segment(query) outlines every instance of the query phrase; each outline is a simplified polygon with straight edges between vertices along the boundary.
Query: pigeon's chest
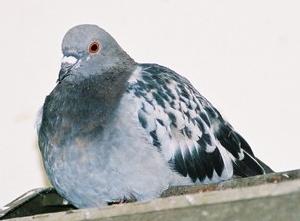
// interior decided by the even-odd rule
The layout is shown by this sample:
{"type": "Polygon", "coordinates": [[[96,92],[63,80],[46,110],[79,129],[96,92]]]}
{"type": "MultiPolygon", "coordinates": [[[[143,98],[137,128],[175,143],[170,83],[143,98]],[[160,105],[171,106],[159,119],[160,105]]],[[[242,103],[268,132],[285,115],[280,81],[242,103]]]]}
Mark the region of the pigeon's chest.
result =
{"type": "Polygon", "coordinates": [[[111,87],[99,87],[97,83],[93,82],[84,82],[78,85],[67,84],[63,85],[58,85],[46,99],[43,108],[43,114],[39,134],[39,138],[40,140],[50,144],[61,148],[72,145],[76,142],[78,146],[85,146],[87,140],[93,140],[100,136],[102,132],[110,123],[116,108],[119,104],[121,91],[114,93],[111,92],[111,87]]]}
{"type": "Polygon", "coordinates": [[[49,150],[45,156],[45,166],[48,174],[54,186],[58,189],[61,194],[74,201],[97,199],[108,200],[118,199],[136,192],[144,196],[144,187],[149,183],[153,183],[153,189],[149,188],[151,193],[157,194],[168,185],[169,168],[159,153],[148,141],[145,133],[139,125],[137,114],[138,106],[134,99],[127,96],[121,100],[120,105],[116,110],[114,116],[106,126],[97,136],[96,132],[91,138],[90,135],[83,136],[79,133],[71,138],[62,148],[55,146],[49,146],[49,150]],[[158,170],[161,174],[157,176],[158,170]]]}

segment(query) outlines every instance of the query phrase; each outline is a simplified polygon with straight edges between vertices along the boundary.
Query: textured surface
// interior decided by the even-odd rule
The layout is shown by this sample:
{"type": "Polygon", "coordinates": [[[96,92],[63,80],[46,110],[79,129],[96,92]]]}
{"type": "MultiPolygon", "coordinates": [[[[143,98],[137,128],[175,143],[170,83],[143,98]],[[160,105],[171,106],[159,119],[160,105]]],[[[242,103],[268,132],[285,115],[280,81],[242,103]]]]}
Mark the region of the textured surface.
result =
{"type": "Polygon", "coordinates": [[[0,220],[12,218],[17,217],[31,216],[35,214],[39,214],[56,212],[69,210],[76,208],[70,204],[60,196],[58,195],[56,190],[52,188],[38,188],[40,189],[35,189],[27,192],[13,201],[4,207],[0,209],[0,220]]]}
{"type": "MultiPolygon", "coordinates": [[[[136,203],[112,206],[100,209],[85,209],[73,211],[49,214],[39,215],[32,217],[26,217],[15,220],[23,221],[36,220],[47,221],[64,219],[63,220],[142,220],[200,220],[208,221],[217,220],[258,220],[267,221],[287,220],[292,221],[297,220],[300,215],[300,179],[282,182],[277,178],[282,175],[276,175],[274,180],[278,180],[279,183],[272,183],[224,190],[203,192],[197,193],[158,199],[145,203],[136,203]]],[[[248,179],[241,179],[236,181],[242,183],[248,179]]],[[[257,177],[260,183],[261,177],[257,177]]],[[[255,183],[255,176],[252,183],[255,183]]],[[[288,173],[283,176],[286,177],[288,173]]]]}
{"type": "MultiPolygon", "coordinates": [[[[253,191],[252,195],[253,199],[248,202],[244,201],[249,197],[245,193],[245,189],[262,185],[266,186],[270,185],[270,189],[278,191],[282,191],[287,189],[285,183],[300,179],[300,170],[291,171],[233,180],[224,182],[217,185],[213,184],[208,185],[184,186],[171,188],[163,193],[163,197],[167,197],[186,194],[185,199],[194,199],[192,194],[215,192],[215,201],[224,195],[222,190],[230,189],[229,190],[235,189],[239,191],[241,187],[244,189],[235,195],[240,194],[240,202],[228,202],[228,204],[214,205],[204,205],[199,209],[194,212],[195,208],[181,208],[182,214],[187,213],[183,211],[192,211],[194,213],[186,216],[191,218],[200,216],[204,214],[211,218],[218,217],[222,219],[221,215],[225,213],[227,217],[230,214],[237,216],[240,213],[245,214],[239,211],[242,209],[229,210],[230,207],[237,208],[241,207],[249,213],[255,209],[255,204],[260,205],[260,210],[271,218],[274,214],[274,208],[280,203],[284,203],[281,201],[286,201],[286,197],[282,196],[268,198],[271,196],[263,196],[259,195],[255,196],[255,191],[261,187],[252,189],[249,192],[253,191]],[[213,215],[212,212],[206,213],[213,210],[218,207],[218,211],[223,211],[213,215]],[[275,186],[282,183],[284,184],[278,187],[275,186]],[[255,202],[254,205],[250,202],[255,202]],[[204,213],[202,208],[205,208],[204,213]]],[[[43,190],[37,190],[27,193],[8,205],[6,210],[1,212],[6,215],[0,217],[5,218],[19,217],[32,215],[40,213],[51,213],[70,209],[73,207],[67,204],[54,190],[45,189],[43,190]]],[[[147,211],[147,217],[157,218],[163,215],[165,211],[165,203],[171,207],[166,211],[170,217],[176,216],[169,213],[177,214],[177,210],[175,210],[177,198],[172,197],[165,200],[160,200],[153,203],[131,204],[133,205],[125,204],[120,206],[107,208],[103,211],[108,211],[119,219],[146,216],[143,212],[139,212],[143,205],[147,208],[151,205],[155,205],[153,211],[147,211]]],[[[292,206],[294,202],[299,197],[295,197],[286,203],[289,208],[280,206],[281,210],[288,209],[288,213],[280,212],[279,217],[296,214],[292,206]]],[[[80,212],[71,211],[60,215],[62,217],[70,213],[76,213],[79,218],[81,213],[86,213],[91,210],[80,210],[80,212]]],[[[200,201],[204,204],[213,204],[201,197],[200,201]]],[[[34,216],[38,221],[43,216],[34,216]]],[[[51,218],[52,214],[46,215],[46,217],[51,218]]],[[[241,218],[242,221],[249,216],[241,218]]],[[[97,216],[102,217],[100,212],[97,216]]],[[[292,187],[289,183],[288,188],[292,187]]],[[[52,215],[56,217],[57,213],[52,215]]]]}

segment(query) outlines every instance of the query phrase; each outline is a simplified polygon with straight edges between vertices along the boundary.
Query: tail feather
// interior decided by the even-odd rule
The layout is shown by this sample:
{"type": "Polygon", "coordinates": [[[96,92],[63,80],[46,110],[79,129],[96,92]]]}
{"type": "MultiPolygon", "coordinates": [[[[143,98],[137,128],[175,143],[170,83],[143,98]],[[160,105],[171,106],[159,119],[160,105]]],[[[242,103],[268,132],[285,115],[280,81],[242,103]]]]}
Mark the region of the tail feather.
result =
{"type": "Polygon", "coordinates": [[[264,169],[266,174],[267,173],[274,173],[274,172],[270,167],[260,160],[261,159],[256,158],[256,160],[264,169]]]}
{"type": "Polygon", "coordinates": [[[252,176],[269,173],[273,173],[273,170],[260,160],[254,156],[253,152],[251,148],[247,142],[236,132],[233,129],[229,124],[224,123],[217,133],[217,137],[224,148],[226,148],[228,152],[230,152],[235,159],[233,161],[233,170],[234,168],[233,174],[236,176],[245,177],[252,176]]]}

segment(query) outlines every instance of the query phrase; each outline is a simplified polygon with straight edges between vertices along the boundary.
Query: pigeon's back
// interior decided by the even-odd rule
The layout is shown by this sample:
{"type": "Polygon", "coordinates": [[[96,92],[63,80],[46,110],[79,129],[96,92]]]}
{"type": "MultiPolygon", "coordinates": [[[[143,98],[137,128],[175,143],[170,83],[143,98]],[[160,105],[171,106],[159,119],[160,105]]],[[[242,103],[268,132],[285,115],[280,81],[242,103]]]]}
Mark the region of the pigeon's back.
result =
{"type": "Polygon", "coordinates": [[[172,169],[185,177],[189,177],[194,182],[206,183],[217,182],[229,179],[235,176],[246,177],[271,172],[272,170],[255,157],[248,143],[234,130],[230,124],[223,119],[221,115],[191,84],[188,80],[169,69],[155,64],[144,64],[140,66],[140,71],[130,79],[131,83],[128,90],[130,93],[138,98],[140,102],[140,108],[137,113],[140,124],[147,131],[149,140],[162,154],[172,169]]]}

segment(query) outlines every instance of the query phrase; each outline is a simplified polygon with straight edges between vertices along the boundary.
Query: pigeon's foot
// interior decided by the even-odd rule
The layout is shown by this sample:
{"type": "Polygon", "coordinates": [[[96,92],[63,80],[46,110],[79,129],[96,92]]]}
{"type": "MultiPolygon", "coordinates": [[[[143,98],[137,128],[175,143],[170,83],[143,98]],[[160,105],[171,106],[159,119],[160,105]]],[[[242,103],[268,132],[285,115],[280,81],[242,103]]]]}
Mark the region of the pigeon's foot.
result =
{"type": "Polygon", "coordinates": [[[111,202],[107,202],[107,205],[114,205],[119,204],[130,203],[135,202],[138,200],[133,196],[132,196],[129,198],[123,197],[122,199],[110,201],[111,202]]]}

